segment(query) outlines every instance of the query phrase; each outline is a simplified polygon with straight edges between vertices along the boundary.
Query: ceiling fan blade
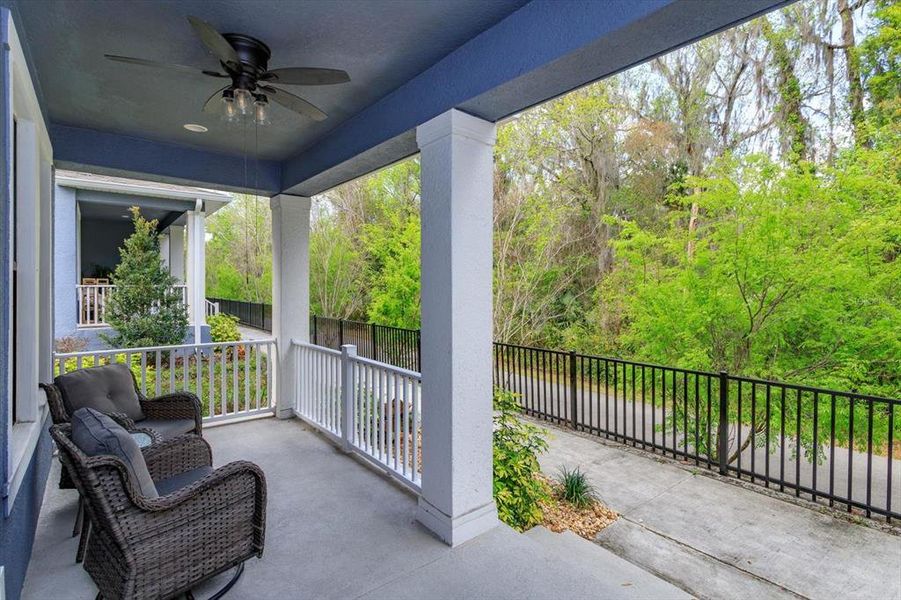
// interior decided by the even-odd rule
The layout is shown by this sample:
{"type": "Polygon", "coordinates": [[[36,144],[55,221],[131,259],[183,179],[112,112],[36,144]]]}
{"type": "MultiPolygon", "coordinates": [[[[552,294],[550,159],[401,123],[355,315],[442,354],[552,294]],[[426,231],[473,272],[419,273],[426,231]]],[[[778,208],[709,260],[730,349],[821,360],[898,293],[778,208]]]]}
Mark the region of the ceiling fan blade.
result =
{"type": "Polygon", "coordinates": [[[327,115],[313,104],[293,94],[281,89],[268,86],[260,86],[273,100],[285,107],[293,111],[308,117],[316,121],[322,121],[326,119],[327,115]]]}
{"type": "Polygon", "coordinates": [[[346,71],[334,69],[298,67],[290,68],[273,69],[264,74],[261,79],[276,83],[292,85],[327,85],[345,83],[351,80],[346,71]]]}
{"type": "Polygon", "coordinates": [[[145,59],[105,54],[105,58],[112,61],[149,67],[171,70],[193,74],[202,74],[213,77],[226,78],[228,75],[216,72],[183,65],[164,63],[145,59]]]}
{"type": "Polygon", "coordinates": [[[205,102],[202,108],[202,112],[216,112],[223,105],[220,101],[221,95],[222,92],[230,87],[228,84],[213,93],[205,102]]]}
{"type": "Polygon", "coordinates": [[[196,17],[188,16],[188,19],[195,32],[211,52],[224,64],[234,71],[240,68],[240,60],[235,50],[227,40],[214,28],[208,23],[196,17]]]}

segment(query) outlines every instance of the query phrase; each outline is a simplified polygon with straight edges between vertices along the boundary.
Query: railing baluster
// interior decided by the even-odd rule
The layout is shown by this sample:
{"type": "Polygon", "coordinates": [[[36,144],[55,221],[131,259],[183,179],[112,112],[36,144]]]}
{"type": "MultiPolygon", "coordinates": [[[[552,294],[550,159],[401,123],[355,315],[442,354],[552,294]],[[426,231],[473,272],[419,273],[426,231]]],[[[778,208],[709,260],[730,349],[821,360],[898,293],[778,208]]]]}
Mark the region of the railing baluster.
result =
{"type": "Polygon", "coordinates": [[[147,356],[146,352],[140,352],[141,378],[141,390],[142,394],[147,394],[147,379],[146,375],[147,365],[147,356]]]}
{"type": "Polygon", "coordinates": [[[832,394],[830,404],[830,435],[829,476],[829,507],[834,506],[834,489],[835,467],[835,451],[836,429],[836,399],[835,394],[832,394]]]}
{"type": "MultiPolygon", "coordinates": [[[[250,388],[250,369],[251,353],[253,346],[250,344],[243,344],[244,354],[243,360],[244,368],[244,411],[250,410],[251,403],[250,388]]],[[[292,407],[297,411],[296,401],[292,403],[292,407]]],[[[295,393],[299,392],[299,386],[295,385],[295,393]]]]}
{"type": "Polygon", "coordinates": [[[419,423],[419,382],[414,380],[412,383],[412,405],[413,417],[412,426],[413,450],[411,459],[412,479],[416,484],[421,478],[419,472],[418,460],[419,452],[419,432],[420,428],[419,423]]]}
{"type": "MultiPolygon", "coordinates": [[[[855,403],[853,397],[849,397],[849,416],[848,439],[847,496],[848,503],[847,506],[847,511],[852,513],[853,493],[853,465],[854,429],[855,403]]],[[[813,438],[816,440],[816,436],[813,438]]]]}
{"type": "Polygon", "coordinates": [[[175,351],[171,349],[168,353],[169,384],[168,393],[174,393],[176,389],[175,381],[176,377],[175,356],[175,351]]]}
{"type": "Polygon", "coordinates": [[[160,397],[161,393],[161,370],[162,366],[161,359],[161,354],[160,350],[156,350],[155,355],[155,374],[154,378],[155,382],[155,395],[160,397]]]}
{"type": "Polygon", "coordinates": [[[232,370],[232,401],[234,405],[234,412],[236,413],[240,412],[239,402],[239,398],[241,394],[241,390],[238,386],[238,344],[231,344],[232,358],[231,357],[232,370]]]}
{"type": "MultiPolygon", "coordinates": [[[[868,518],[872,516],[871,507],[872,479],[873,443],[873,399],[867,400],[867,412],[868,416],[867,431],[867,465],[866,488],[866,515],[868,518]]],[[[890,448],[886,457],[889,461],[894,460],[890,448]]]]}

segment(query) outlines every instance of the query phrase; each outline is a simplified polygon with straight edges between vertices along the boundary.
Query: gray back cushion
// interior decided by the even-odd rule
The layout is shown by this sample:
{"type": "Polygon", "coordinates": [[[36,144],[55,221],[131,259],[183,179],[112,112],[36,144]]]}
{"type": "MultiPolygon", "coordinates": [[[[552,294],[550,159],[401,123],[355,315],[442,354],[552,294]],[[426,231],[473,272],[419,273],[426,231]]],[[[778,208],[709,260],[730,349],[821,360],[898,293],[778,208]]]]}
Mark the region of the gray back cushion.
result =
{"type": "Polygon", "coordinates": [[[59,376],[55,379],[55,383],[60,390],[65,404],[70,414],[81,408],[92,408],[103,413],[122,412],[135,421],[141,421],[144,417],[136,391],[133,377],[128,367],[121,363],[76,370],[59,376]]]}
{"type": "Polygon", "coordinates": [[[131,484],[144,496],[150,498],[157,498],[158,494],[140,449],[135,440],[125,429],[105,414],[90,408],[82,408],[75,411],[72,416],[72,440],[87,456],[110,455],[117,457],[125,464],[131,484]]]}

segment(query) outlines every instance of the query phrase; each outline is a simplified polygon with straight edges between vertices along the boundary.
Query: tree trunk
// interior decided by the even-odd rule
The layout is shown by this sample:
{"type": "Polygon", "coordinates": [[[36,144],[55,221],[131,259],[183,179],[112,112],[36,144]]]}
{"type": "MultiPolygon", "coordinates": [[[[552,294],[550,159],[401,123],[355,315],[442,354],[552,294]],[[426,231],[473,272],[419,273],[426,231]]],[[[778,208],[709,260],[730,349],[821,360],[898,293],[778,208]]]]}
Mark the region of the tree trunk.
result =
{"type": "Polygon", "coordinates": [[[847,0],[838,0],[837,6],[841,21],[842,31],[842,48],[846,62],[846,72],[849,93],[848,98],[852,128],[855,142],[859,146],[866,142],[862,137],[862,122],[864,115],[863,88],[859,58],[856,52],[856,43],[854,29],[853,11],[847,0]]]}

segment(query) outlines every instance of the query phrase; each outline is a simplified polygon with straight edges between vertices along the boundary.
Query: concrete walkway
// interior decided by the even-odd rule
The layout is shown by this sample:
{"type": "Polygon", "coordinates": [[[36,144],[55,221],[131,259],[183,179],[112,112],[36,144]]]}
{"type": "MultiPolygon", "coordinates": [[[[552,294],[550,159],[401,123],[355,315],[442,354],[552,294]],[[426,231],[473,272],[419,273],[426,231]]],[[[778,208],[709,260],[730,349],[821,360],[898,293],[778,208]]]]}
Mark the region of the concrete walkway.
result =
{"type": "Polygon", "coordinates": [[[901,537],[836,517],[718,479],[701,469],[692,469],[646,453],[552,427],[550,450],[541,460],[543,471],[554,476],[562,466],[583,468],[604,502],[623,516],[596,537],[596,543],[701,598],[744,598],[757,597],[901,599],[901,537]]]}
{"type": "Polygon", "coordinates": [[[262,340],[269,339],[273,337],[271,333],[260,329],[254,328],[238,324],[238,330],[241,336],[241,340],[262,340]]]}

